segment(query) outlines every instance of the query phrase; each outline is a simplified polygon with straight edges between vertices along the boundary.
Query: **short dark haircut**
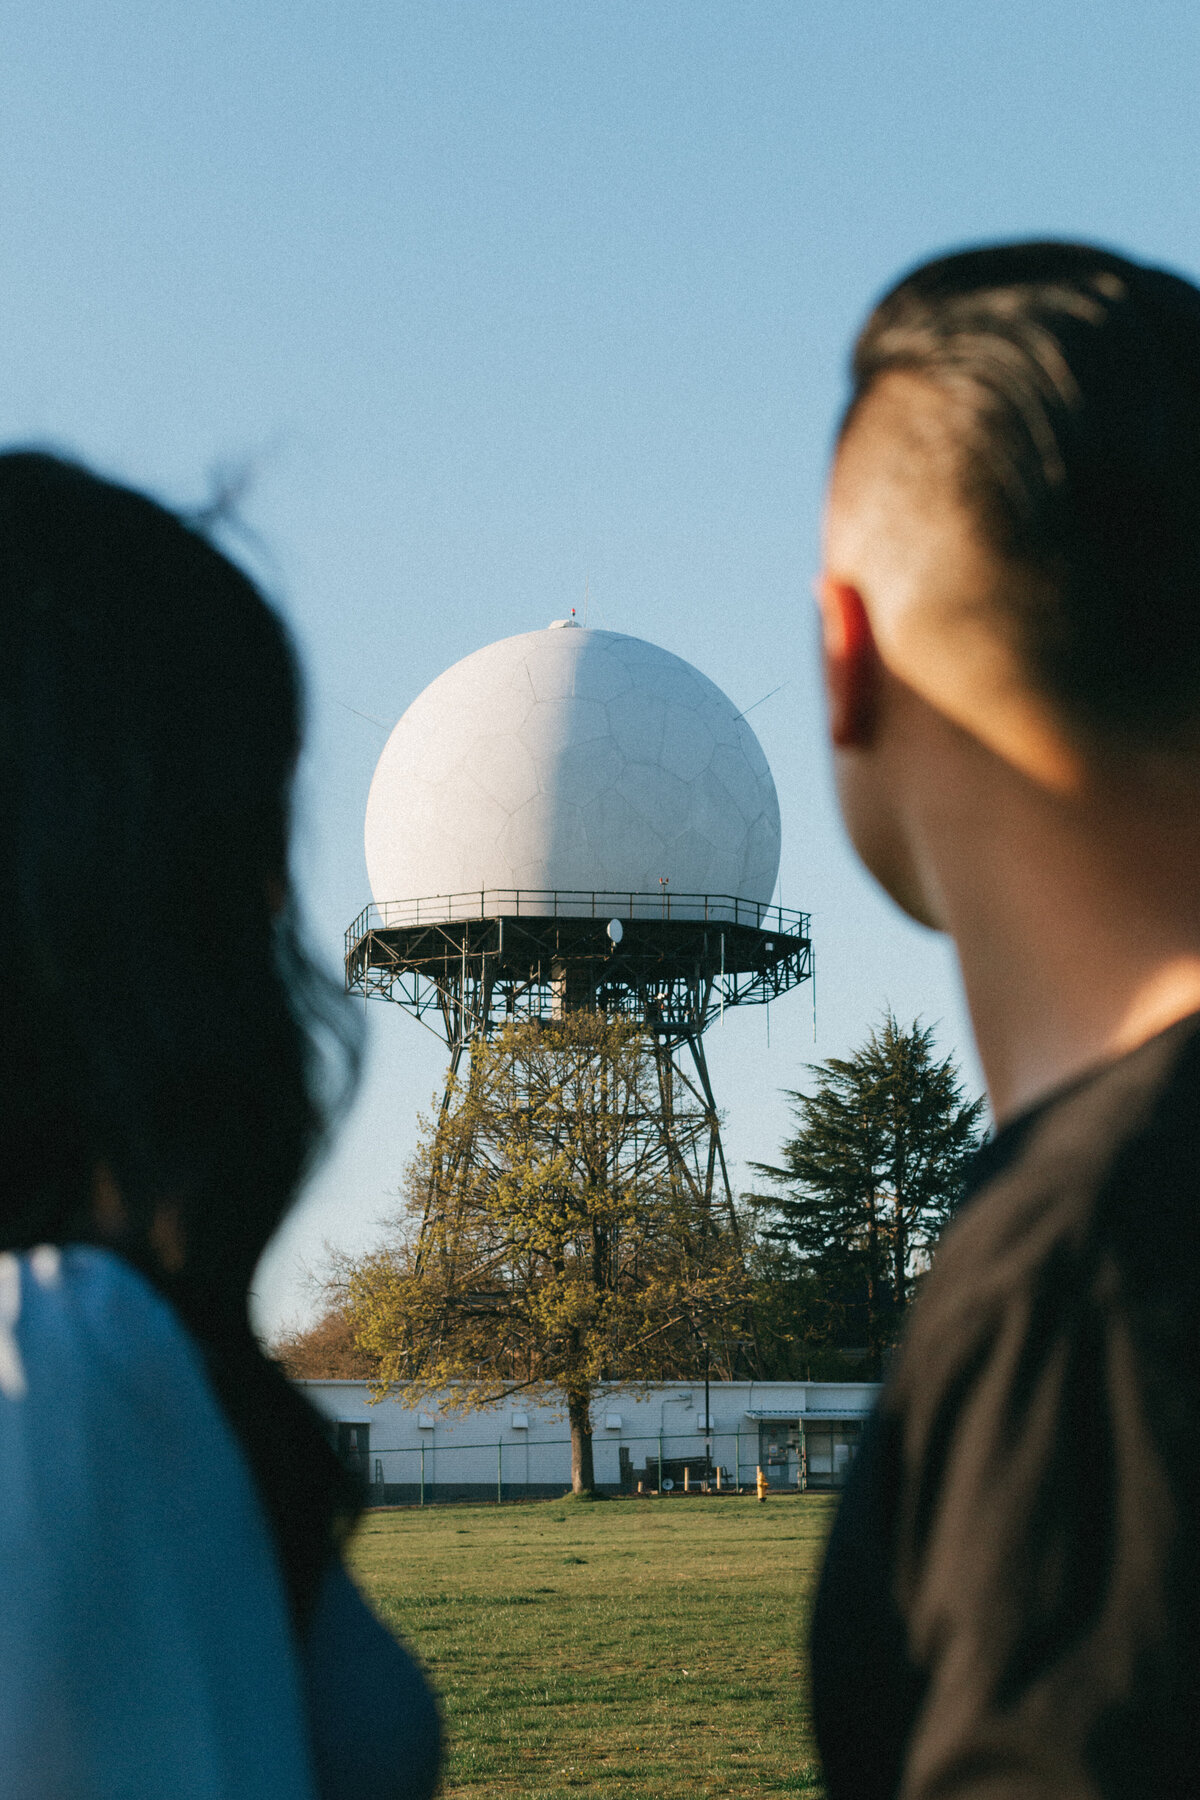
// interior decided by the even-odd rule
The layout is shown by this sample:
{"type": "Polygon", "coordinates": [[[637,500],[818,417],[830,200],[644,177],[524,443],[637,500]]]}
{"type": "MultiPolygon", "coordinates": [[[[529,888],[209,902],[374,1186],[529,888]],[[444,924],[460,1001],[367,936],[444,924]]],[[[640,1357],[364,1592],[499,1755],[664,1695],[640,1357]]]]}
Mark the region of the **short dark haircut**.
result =
{"type": "Polygon", "coordinates": [[[354,1055],[338,991],[302,950],[288,868],[290,794],[301,728],[298,671],[285,628],[251,581],[202,532],[154,501],[49,454],[0,454],[0,1242],[8,1246],[91,1236],[96,1170],[108,1169],[130,1221],[125,1251],[139,1260],[157,1207],[175,1206],[187,1240],[187,1283],[201,1308],[242,1310],[251,1273],[321,1140],[328,1105],[354,1055]]]}
{"type": "Polygon", "coordinates": [[[1085,244],[1027,242],[972,249],[928,262],[903,278],[876,306],[857,341],[844,435],[877,382],[892,371],[910,373],[951,397],[961,491],[986,544],[1013,578],[999,583],[1007,621],[1029,676],[1068,720],[1094,740],[1154,747],[1196,743],[1200,724],[1200,290],[1179,276],[1085,244]]]}

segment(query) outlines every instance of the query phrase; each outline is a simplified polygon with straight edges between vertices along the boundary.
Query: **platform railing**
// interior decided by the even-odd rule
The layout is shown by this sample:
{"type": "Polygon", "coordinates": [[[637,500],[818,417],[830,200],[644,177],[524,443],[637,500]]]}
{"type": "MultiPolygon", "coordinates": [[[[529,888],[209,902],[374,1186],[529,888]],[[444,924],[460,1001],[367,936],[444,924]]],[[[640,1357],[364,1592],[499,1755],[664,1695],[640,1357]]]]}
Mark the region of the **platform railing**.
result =
{"type": "Polygon", "coordinates": [[[777,932],[782,937],[808,937],[809,914],[733,895],[676,892],[665,887],[661,891],[510,889],[483,889],[371,904],[362,910],[347,931],[347,951],[370,931],[503,918],[617,919],[623,922],[665,920],[727,924],[777,932]]]}

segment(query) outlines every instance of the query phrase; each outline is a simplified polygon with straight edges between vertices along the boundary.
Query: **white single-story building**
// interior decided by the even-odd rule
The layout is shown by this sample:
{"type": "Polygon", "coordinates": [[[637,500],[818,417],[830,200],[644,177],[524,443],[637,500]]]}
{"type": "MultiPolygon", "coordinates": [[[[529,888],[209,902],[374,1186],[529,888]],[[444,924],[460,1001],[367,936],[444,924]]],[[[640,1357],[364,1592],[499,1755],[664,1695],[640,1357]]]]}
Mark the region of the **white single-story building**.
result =
{"type": "MultiPolygon", "coordinates": [[[[596,1485],[609,1493],[671,1492],[694,1486],[753,1487],[760,1466],[772,1488],[832,1489],[842,1485],[879,1389],[877,1383],[711,1381],[706,1422],[704,1382],[604,1388],[592,1405],[596,1485]]],[[[491,1411],[458,1410],[453,1388],[431,1401],[409,1404],[403,1385],[373,1404],[369,1382],[315,1379],[297,1384],[328,1419],[339,1452],[365,1475],[376,1504],[555,1496],[570,1485],[571,1455],[565,1408],[552,1400],[516,1394],[491,1411]]]]}

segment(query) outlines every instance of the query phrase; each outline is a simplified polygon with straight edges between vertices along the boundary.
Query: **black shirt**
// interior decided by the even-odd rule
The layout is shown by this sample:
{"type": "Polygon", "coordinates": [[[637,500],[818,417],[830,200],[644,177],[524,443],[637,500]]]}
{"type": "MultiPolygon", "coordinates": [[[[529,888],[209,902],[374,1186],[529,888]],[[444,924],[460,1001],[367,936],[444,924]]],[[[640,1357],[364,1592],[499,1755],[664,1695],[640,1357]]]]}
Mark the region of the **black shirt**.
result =
{"type": "Polygon", "coordinates": [[[813,1712],[831,1800],[1166,1800],[1200,1792],[1200,1020],[1193,1016],[1011,1123],[979,1152],[964,1210],[945,1237],[841,1502],[819,1590],[812,1635],[813,1712]]]}

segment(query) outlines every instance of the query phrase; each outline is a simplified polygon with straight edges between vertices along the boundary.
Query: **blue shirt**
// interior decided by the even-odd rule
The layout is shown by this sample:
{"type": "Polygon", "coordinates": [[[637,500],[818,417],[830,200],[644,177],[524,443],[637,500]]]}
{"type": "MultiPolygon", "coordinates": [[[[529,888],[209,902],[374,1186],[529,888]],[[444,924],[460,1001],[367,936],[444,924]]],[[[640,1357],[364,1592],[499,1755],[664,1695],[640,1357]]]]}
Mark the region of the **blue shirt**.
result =
{"type": "Polygon", "coordinates": [[[91,1246],[0,1254],[0,1792],[9,1800],[339,1800],[367,1779],[377,1800],[424,1800],[436,1780],[438,1729],[432,1700],[416,1668],[370,1615],[339,1565],[327,1577],[302,1651],[293,1634],[273,1542],[242,1452],[212,1393],[199,1352],[165,1300],[122,1259],[91,1246]]]}

